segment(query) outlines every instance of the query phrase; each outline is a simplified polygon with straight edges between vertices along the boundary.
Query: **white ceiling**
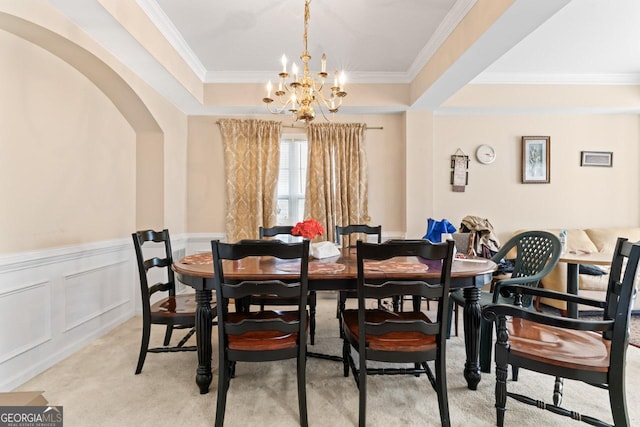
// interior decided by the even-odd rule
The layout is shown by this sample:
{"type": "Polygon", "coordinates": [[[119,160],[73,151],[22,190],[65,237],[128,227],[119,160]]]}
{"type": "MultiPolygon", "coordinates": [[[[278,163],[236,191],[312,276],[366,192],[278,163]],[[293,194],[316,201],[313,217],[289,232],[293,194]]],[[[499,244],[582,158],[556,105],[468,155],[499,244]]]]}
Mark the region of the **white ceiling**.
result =
{"type": "MultiPolygon", "coordinates": [[[[454,89],[469,82],[514,83],[640,83],[640,0],[515,0],[514,5],[486,35],[484,43],[468,53],[469,62],[456,71],[454,66],[449,72],[456,75],[454,89]]],[[[323,51],[327,54],[328,70],[345,69],[350,83],[410,83],[437,48],[478,0],[312,0],[309,29],[309,51],[312,56],[311,67],[315,69],[323,51]]],[[[273,78],[280,69],[279,59],[284,52],[289,58],[297,58],[302,50],[304,0],[188,0],[137,0],[136,2],[203,83],[222,82],[264,82],[273,78]]],[[[122,61],[186,112],[213,113],[200,104],[100,4],[99,0],[50,0],[51,4],[75,22],[122,61]]],[[[442,94],[429,105],[432,109],[452,93],[441,89],[442,94]]]]}

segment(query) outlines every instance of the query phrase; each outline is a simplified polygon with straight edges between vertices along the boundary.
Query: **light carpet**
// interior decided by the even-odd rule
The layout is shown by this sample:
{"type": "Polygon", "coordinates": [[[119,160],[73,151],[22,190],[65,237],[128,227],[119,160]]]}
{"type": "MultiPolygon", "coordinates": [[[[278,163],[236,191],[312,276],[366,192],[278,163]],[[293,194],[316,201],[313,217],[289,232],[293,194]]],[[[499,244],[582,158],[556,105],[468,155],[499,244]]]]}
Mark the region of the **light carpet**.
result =
{"type": "MultiPolygon", "coordinates": [[[[200,395],[195,380],[197,357],[195,352],[158,354],[148,354],[142,374],[134,375],[141,333],[141,318],[134,318],[116,329],[19,387],[16,391],[41,390],[51,404],[64,406],[64,426],[213,426],[215,408],[217,363],[215,338],[213,363],[214,377],[209,394],[200,395]]],[[[298,422],[295,364],[294,360],[264,363],[238,363],[236,373],[229,390],[225,426],[297,426],[298,422]]],[[[440,426],[436,396],[424,374],[418,378],[411,376],[375,376],[368,379],[367,408],[368,426],[440,426]]],[[[341,363],[311,358],[307,364],[307,394],[310,426],[353,426],[358,424],[358,408],[357,389],[352,377],[343,377],[341,363]]],[[[451,419],[454,426],[495,426],[494,391],[494,373],[483,375],[477,391],[468,390],[462,374],[465,358],[463,337],[453,337],[447,342],[447,378],[451,419]]],[[[578,382],[565,381],[564,407],[611,421],[607,392],[578,382]]],[[[509,399],[507,403],[506,426],[547,426],[586,425],[509,399]]],[[[315,346],[309,346],[311,351],[340,354],[341,348],[335,316],[335,299],[318,298],[318,328],[315,346]]],[[[627,399],[632,425],[640,425],[640,387],[630,380],[640,378],[640,348],[629,347],[627,355],[627,399]]],[[[519,381],[508,385],[509,390],[533,390],[533,397],[551,402],[554,378],[521,370],[519,381]]],[[[163,335],[161,328],[152,329],[152,341],[160,342],[163,335]]]]}

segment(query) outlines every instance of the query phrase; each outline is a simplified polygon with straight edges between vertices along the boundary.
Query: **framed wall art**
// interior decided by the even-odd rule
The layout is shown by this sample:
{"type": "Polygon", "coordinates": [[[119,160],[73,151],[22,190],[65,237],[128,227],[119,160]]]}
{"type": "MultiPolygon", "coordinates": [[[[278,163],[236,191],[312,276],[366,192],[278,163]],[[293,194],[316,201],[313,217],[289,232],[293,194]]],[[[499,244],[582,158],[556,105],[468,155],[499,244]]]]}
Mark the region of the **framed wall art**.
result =
{"type": "Polygon", "coordinates": [[[583,166],[609,167],[612,167],[612,158],[613,152],[585,151],[581,151],[581,161],[580,165],[583,166]]]}
{"type": "Polygon", "coordinates": [[[522,183],[550,183],[550,136],[522,136],[522,183]]]}

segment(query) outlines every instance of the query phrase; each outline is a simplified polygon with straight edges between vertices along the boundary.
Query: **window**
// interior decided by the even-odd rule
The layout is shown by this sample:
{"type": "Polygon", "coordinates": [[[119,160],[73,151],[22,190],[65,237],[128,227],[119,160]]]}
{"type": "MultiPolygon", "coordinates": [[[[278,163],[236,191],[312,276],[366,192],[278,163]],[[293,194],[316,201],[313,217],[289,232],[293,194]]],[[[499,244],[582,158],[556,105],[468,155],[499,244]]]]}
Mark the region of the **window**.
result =
{"type": "Polygon", "coordinates": [[[306,182],[308,144],[306,138],[284,136],[280,145],[280,158],[279,173],[277,195],[278,202],[277,219],[277,225],[293,225],[297,222],[303,220],[306,182]]]}

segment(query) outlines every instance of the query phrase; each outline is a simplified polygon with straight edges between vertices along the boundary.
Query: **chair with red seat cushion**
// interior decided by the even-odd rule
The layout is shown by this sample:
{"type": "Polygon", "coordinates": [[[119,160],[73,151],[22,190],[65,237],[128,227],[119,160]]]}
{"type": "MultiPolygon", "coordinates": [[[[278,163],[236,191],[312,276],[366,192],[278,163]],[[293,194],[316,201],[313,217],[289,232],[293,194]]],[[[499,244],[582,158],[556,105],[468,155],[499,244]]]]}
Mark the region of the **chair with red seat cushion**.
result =
{"type": "MultiPolygon", "coordinates": [[[[132,233],[138,268],[141,288],[143,327],[142,339],[138,362],[135,374],[139,374],[142,370],[147,353],[155,353],[181,351],[196,351],[196,346],[183,346],[195,332],[195,319],[196,303],[194,294],[176,295],[174,274],[171,268],[173,261],[169,231],[165,229],[161,231],[145,230],[132,233]],[[152,324],[166,325],[165,337],[162,347],[149,348],[151,328],[152,324]],[[174,346],[169,345],[174,329],[189,329],[188,333],[174,346]],[[164,297],[151,304],[152,295],[163,292],[167,294],[164,297]],[[160,281],[152,285],[148,284],[155,281],[160,281]]],[[[212,308],[215,317],[215,304],[212,308]]]]}
{"type": "Polygon", "coordinates": [[[307,315],[309,241],[288,244],[278,240],[251,240],[230,244],[212,241],[212,249],[214,265],[214,280],[218,310],[218,352],[219,356],[218,375],[218,388],[215,426],[222,426],[224,422],[227,394],[231,379],[234,375],[236,362],[257,362],[281,360],[297,358],[297,381],[300,425],[307,426],[306,389],[306,354],[308,314],[307,315]],[[300,264],[299,272],[284,280],[249,280],[235,281],[225,277],[225,263],[229,260],[240,260],[246,258],[263,256],[292,261],[300,264]],[[267,310],[249,311],[232,312],[228,311],[228,301],[266,295],[276,298],[297,299],[296,310],[285,311],[267,310]]]}
{"type": "Polygon", "coordinates": [[[366,387],[367,375],[426,374],[438,398],[441,425],[450,426],[446,380],[446,341],[449,311],[449,292],[454,242],[435,244],[425,240],[415,241],[394,240],[380,244],[357,242],[357,263],[358,273],[357,286],[358,308],[344,310],[342,315],[344,375],[348,376],[350,367],[359,390],[359,425],[363,427],[366,423],[366,387]],[[407,275],[400,273],[398,277],[381,275],[379,271],[366,270],[365,260],[385,261],[396,257],[418,257],[417,263],[423,260],[441,262],[441,273],[436,277],[427,277],[420,273],[407,275]],[[380,307],[374,309],[374,301],[392,296],[426,298],[438,304],[436,319],[431,319],[417,308],[413,311],[393,312],[380,307]],[[367,365],[367,361],[388,362],[394,364],[413,364],[414,368],[399,367],[395,368],[373,368],[367,365]],[[357,351],[359,362],[357,367],[351,349],[357,351]],[[434,375],[427,362],[435,361],[434,375]]]}

